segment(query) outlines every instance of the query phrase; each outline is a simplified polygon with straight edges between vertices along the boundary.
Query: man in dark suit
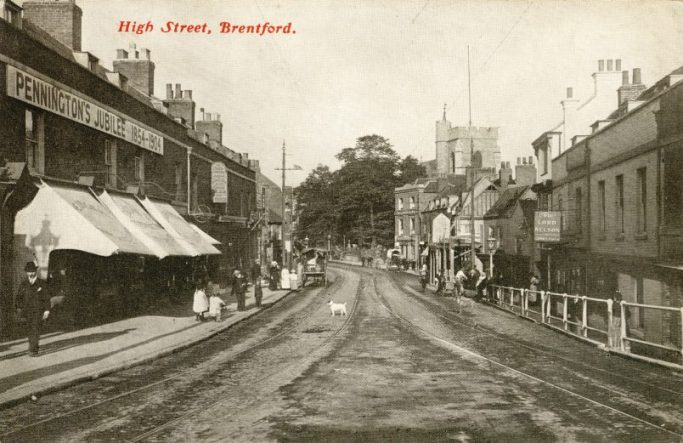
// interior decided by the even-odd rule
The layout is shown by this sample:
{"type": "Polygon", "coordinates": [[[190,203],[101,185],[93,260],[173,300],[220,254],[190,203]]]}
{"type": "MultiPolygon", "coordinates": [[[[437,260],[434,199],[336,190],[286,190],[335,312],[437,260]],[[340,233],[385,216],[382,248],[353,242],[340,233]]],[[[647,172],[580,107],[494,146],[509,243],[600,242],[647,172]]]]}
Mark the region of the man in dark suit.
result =
{"type": "Polygon", "coordinates": [[[28,332],[29,348],[29,355],[35,357],[38,355],[40,332],[43,322],[49,314],[50,304],[46,283],[37,277],[37,268],[34,262],[28,262],[25,266],[25,271],[28,278],[20,283],[17,299],[23,305],[19,312],[19,316],[25,318],[28,332]]]}

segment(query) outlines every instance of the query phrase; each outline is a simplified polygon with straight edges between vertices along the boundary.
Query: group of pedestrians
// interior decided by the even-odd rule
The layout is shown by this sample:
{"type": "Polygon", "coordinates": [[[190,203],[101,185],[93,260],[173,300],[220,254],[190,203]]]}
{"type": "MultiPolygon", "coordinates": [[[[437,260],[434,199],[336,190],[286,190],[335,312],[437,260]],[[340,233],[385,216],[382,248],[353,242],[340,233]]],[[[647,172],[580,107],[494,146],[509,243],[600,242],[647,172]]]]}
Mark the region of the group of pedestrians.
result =
{"type": "MultiPolygon", "coordinates": [[[[488,278],[486,273],[473,269],[468,272],[461,268],[456,273],[451,282],[443,273],[436,272],[436,284],[437,286],[436,295],[441,296],[447,294],[447,287],[452,282],[453,291],[453,295],[457,297],[464,296],[465,292],[465,286],[466,282],[470,283],[472,288],[475,292],[475,300],[479,301],[486,296],[488,284],[488,278]]],[[[426,276],[427,268],[425,263],[420,274],[426,276]]],[[[427,285],[424,283],[423,288],[427,285]]]]}
{"type": "MultiPolygon", "coordinates": [[[[208,319],[221,320],[221,316],[227,305],[214,291],[214,285],[209,281],[204,284],[201,281],[196,283],[195,288],[193,304],[193,309],[196,321],[202,321],[208,319]]],[[[231,278],[231,296],[235,297],[237,304],[237,311],[244,311],[246,308],[246,293],[249,283],[246,274],[239,269],[233,271],[231,278]]],[[[261,276],[260,262],[256,260],[251,269],[251,277],[255,290],[255,306],[260,308],[262,299],[261,276]]]]}

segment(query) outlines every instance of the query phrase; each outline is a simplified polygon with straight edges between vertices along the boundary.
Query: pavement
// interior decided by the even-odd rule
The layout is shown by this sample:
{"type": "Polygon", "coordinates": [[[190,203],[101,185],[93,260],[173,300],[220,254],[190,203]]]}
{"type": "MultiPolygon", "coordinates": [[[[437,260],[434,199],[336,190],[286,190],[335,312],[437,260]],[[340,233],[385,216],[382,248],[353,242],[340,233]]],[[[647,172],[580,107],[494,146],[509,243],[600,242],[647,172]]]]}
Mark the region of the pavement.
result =
{"type": "Polygon", "coordinates": [[[165,305],[155,310],[153,314],[140,316],[70,332],[55,332],[41,336],[39,356],[33,357],[28,356],[28,342],[26,338],[0,343],[0,410],[20,402],[82,382],[90,380],[173,353],[219,333],[241,321],[257,314],[266,307],[280,300],[292,292],[288,289],[272,291],[264,286],[262,303],[264,307],[258,308],[254,306],[253,287],[251,285],[246,295],[246,311],[237,311],[236,305],[229,296],[221,295],[228,305],[221,322],[212,321],[196,322],[192,307],[192,298],[175,305],[165,305]]]}

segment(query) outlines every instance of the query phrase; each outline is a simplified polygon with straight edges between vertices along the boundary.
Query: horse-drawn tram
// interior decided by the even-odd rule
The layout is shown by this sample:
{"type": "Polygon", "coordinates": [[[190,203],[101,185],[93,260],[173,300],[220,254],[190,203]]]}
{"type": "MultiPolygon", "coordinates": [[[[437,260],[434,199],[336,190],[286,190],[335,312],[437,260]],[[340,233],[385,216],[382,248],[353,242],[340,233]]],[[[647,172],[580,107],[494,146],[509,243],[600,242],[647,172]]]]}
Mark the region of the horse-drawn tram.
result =
{"type": "Polygon", "coordinates": [[[307,281],[312,281],[316,284],[327,285],[327,280],[326,269],[329,256],[329,252],[326,250],[318,248],[307,248],[302,251],[302,258],[304,267],[302,281],[302,287],[305,287],[307,281]]]}

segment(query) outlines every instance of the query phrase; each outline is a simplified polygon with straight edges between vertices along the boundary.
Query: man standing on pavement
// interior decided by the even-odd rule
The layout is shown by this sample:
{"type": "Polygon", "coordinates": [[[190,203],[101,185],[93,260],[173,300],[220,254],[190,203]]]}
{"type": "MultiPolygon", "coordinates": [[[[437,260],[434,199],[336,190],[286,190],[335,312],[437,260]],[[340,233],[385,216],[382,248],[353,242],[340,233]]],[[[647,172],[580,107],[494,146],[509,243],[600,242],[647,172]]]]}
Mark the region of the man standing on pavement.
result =
{"type": "Polygon", "coordinates": [[[28,330],[29,354],[32,358],[38,356],[40,333],[43,321],[48,317],[50,308],[48,291],[44,282],[37,277],[37,268],[34,262],[28,262],[25,266],[25,271],[28,278],[20,283],[17,299],[23,301],[23,308],[19,309],[18,316],[26,319],[27,328],[28,330]]]}
{"type": "Polygon", "coordinates": [[[234,280],[234,290],[236,295],[238,308],[239,311],[243,311],[246,309],[245,302],[245,292],[247,284],[246,277],[239,270],[235,270],[236,276],[234,280]]]}
{"type": "Polygon", "coordinates": [[[255,262],[252,268],[252,275],[251,275],[254,286],[254,290],[255,302],[256,307],[260,307],[262,299],[261,274],[261,266],[259,260],[255,260],[255,262]]]}

